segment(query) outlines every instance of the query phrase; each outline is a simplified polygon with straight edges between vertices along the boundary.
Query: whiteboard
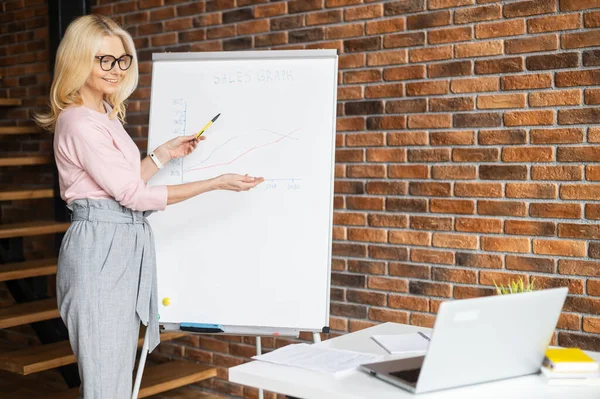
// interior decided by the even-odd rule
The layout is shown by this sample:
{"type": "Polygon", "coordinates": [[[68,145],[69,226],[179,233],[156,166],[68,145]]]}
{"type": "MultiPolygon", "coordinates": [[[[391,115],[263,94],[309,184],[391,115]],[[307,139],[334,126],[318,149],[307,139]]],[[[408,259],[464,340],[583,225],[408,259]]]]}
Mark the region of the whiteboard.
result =
{"type": "Polygon", "coordinates": [[[204,323],[255,328],[284,328],[305,331],[321,331],[329,325],[329,314],[337,72],[337,55],[335,50],[292,50],[238,52],[153,54],[153,65],[148,150],[152,150],[164,142],[179,135],[196,133],[219,112],[221,117],[203,134],[206,138],[193,153],[183,159],[171,161],[150,180],[151,185],[171,185],[212,178],[225,173],[237,173],[265,177],[265,182],[248,192],[213,191],[173,205],[148,217],[156,239],[159,313],[161,324],[204,323]],[[163,303],[163,298],[171,300],[167,307],[163,303]]]}

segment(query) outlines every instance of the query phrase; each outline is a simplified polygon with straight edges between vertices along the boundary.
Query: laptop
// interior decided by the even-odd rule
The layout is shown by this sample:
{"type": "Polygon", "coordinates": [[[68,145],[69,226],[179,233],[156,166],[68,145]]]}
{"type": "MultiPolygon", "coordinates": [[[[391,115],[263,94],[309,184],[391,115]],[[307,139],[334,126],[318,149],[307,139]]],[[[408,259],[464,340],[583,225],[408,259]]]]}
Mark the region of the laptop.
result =
{"type": "Polygon", "coordinates": [[[360,365],[360,369],[378,378],[414,393],[422,393],[538,373],[560,315],[568,290],[564,287],[531,292],[443,302],[439,309],[427,353],[423,356],[360,365]]]}

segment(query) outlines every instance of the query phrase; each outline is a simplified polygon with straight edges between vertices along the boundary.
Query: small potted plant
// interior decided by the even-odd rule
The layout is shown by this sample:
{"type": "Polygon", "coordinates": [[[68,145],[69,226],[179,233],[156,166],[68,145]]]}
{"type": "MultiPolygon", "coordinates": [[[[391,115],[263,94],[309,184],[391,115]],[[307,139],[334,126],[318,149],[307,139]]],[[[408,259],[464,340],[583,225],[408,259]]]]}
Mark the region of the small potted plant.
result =
{"type": "Polygon", "coordinates": [[[494,282],[495,287],[498,295],[502,295],[518,293],[529,292],[535,290],[534,284],[535,280],[533,277],[530,283],[525,284],[521,276],[518,281],[510,281],[505,288],[502,284],[498,285],[494,282]]]}

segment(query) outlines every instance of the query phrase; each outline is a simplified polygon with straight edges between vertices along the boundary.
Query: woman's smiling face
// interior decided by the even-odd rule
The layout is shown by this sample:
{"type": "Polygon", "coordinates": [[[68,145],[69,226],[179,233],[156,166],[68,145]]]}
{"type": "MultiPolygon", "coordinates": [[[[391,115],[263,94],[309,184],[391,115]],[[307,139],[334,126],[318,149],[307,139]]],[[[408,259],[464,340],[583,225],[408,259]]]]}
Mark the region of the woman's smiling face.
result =
{"type": "MultiPolygon", "coordinates": [[[[107,57],[102,60],[95,58],[94,66],[90,75],[85,85],[87,89],[96,95],[101,96],[112,94],[116,92],[121,81],[127,72],[120,69],[117,61],[109,71],[104,70],[101,65],[102,61],[105,69],[110,68],[111,64],[114,59],[111,57],[107,57]]],[[[120,38],[115,36],[105,36],[102,40],[102,44],[100,49],[96,56],[113,56],[116,60],[127,54],[120,38]]]]}

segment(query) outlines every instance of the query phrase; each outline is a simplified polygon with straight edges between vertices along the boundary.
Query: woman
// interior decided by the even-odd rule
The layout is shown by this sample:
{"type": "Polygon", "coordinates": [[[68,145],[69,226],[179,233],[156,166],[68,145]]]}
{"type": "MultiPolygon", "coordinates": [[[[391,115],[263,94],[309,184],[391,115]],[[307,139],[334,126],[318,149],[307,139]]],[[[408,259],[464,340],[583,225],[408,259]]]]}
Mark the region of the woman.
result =
{"type": "Polygon", "coordinates": [[[139,150],[123,128],[125,101],[135,88],[138,80],[136,53],[131,36],[113,21],[103,16],[89,15],[79,18],[70,24],[57,50],[55,73],[50,96],[50,113],[35,116],[39,125],[54,132],[54,153],[59,173],[60,193],[71,212],[72,223],[64,237],[59,254],[57,277],[57,295],[60,314],[68,329],[70,342],[78,362],[82,383],[80,396],[89,399],[123,399],[131,396],[132,378],[140,321],[150,329],[149,350],[153,350],[159,342],[157,312],[155,254],[152,232],[145,217],[148,213],[212,190],[246,191],[258,185],[264,179],[232,174],[223,175],[209,180],[169,186],[147,186],[147,182],[157,170],[172,159],[189,155],[200,142],[193,135],[178,137],[163,144],[140,162],[139,150]]]}

